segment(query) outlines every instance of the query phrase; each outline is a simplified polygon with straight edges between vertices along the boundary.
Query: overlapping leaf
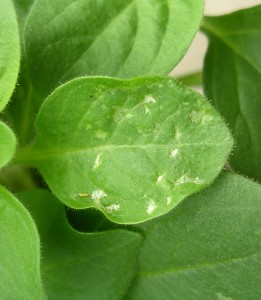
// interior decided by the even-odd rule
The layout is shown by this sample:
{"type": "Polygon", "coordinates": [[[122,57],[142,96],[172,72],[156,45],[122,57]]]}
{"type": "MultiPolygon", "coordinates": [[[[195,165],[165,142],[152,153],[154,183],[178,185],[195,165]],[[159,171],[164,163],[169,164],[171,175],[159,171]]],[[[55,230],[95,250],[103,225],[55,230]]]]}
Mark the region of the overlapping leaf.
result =
{"type": "Polygon", "coordinates": [[[93,299],[106,300],[117,300],[122,298],[128,287],[136,269],[136,264],[141,238],[139,234],[122,230],[101,233],[83,234],[75,231],[66,223],[64,209],[49,192],[41,191],[29,192],[19,195],[23,202],[33,214],[39,229],[43,252],[43,256],[41,268],[47,295],[50,300],[60,299],[67,300],[93,299]]]}
{"type": "Polygon", "coordinates": [[[213,100],[218,109],[228,122],[232,130],[236,143],[234,154],[231,158],[232,167],[238,171],[260,181],[261,177],[261,99],[261,58],[260,54],[261,50],[261,6],[257,6],[228,15],[219,17],[209,17],[205,19],[204,25],[204,29],[207,33],[210,43],[204,66],[204,78],[205,90],[208,97],[213,100]]]}
{"type": "Polygon", "coordinates": [[[33,221],[31,217],[24,207],[7,191],[4,188],[0,187],[0,283],[1,299],[6,300],[29,299],[42,300],[44,298],[40,276],[39,266],[40,264],[40,254],[39,239],[37,231],[33,221]]]}
{"type": "Polygon", "coordinates": [[[109,219],[120,223],[134,223],[146,220],[166,213],[188,195],[210,184],[223,167],[232,146],[232,142],[229,132],[221,118],[204,97],[178,84],[173,79],[157,77],[143,78],[132,80],[120,80],[94,77],[74,80],[57,89],[44,103],[36,121],[37,137],[36,147],[19,160],[25,159],[35,163],[40,170],[54,194],[70,207],[79,208],[96,207],[104,212],[109,219]]]}
{"type": "Polygon", "coordinates": [[[16,146],[16,139],[13,133],[9,127],[0,121],[0,168],[2,167],[10,161],[14,154],[16,146]]]}
{"type": "Polygon", "coordinates": [[[37,0],[29,16],[25,32],[26,52],[33,80],[38,89],[46,95],[61,83],[73,78],[85,75],[100,75],[127,78],[148,74],[152,75],[166,75],[176,65],[186,52],[200,24],[203,10],[203,0],[172,1],[152,0],[144,0],[140,1],[128,0],[117,1],[113,0],[61,0],[57,1],[37,0]]]}
{"type": "Polygon", "coordinates": [[[261,299],[260,285],[261,277],[261,186],[240,176],[232,174],[223,174],[212,187],[188,199],[174,211],[165,217],[138,226],[145,236],[139,260],[140,269],[126,299],[137,300],[171,299],[175,300],[214,299],[261,299]]]}
{"type": "Polygon", "coordinates": [[[0,34],[0,112],[1,112],[9,100],[13,92],[17,78],[19,70],[20,51],[18,27],[16,18],[15,11],[12,0],[0,0],[0,29],[1,27],[0,34]]]}

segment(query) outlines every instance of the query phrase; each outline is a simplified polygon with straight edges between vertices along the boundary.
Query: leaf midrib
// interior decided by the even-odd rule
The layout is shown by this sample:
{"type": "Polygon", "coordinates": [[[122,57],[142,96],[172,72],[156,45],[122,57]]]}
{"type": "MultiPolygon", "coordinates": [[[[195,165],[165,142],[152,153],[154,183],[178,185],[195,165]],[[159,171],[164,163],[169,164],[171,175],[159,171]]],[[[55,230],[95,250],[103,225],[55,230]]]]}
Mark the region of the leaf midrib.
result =
{"type": "Polygon", "coordinates": [[[226,264],[242,262],[243,261],[253,257],[258,256],[261,254],[261,252],[256,252],[258,253],[254,253],[244,256],[235,258],[227,259],[223,261],[213,262],[207,262],[189,267],[170,268],[165,270],[154,271],[146,272],[138,272],[137,277],[149,278],[153,277],[169,275],[175,275],[178,273],[183,273],[188,272],[195,271],[208,268],[213,268],[219,266],[225,265],[226,264]]]}
{"type": "MultiPolygon", "coordinates": [[[[236,54],[246,61],[249,64],[256,70],[260,73],[261,71],[256,65],[252,62],[232,43],[227,39],[224,37],[232,34],[224,34],[212,26],[211,25],[210,23],[205,21],[204,20],[203,32],[209,33],[213,35],[221,41],[226,45],[236,54]]],[[[251,31],[250,32],[251,34],[251,31]]],[[[246,35],[246,32],[245,33],[246,35]]]]}
{"type": "Polygon", "coordinates": [[[110,20],[107,24],[104,25],[100,31],[101,32],[98,32],[94,38],[81,55],[75,60],[67,71],[60,77],[59,81],[63,81],[66,77],[73,69],[79,62],[88,51],[91,47],[96,41],[105,31],[106,30],[122,15],[132,6],[135,2],[132,0],[122,9],[118,12],[116,16],[110,20]]]}
{"type": "Polygon", "coordinates": [[[90,151],[101,151],[104,149],[114,149],[127,148],[125,149],[131,148],[135,149],[158,148],[176,148],[188,146],[202,146],[213,145],[213,146],[230,144],[229,140],[226,141],[217,143],[207,142],[188,143],[176,144],[147,144],[141,145],[143,144],[123,145],[121,144],[117,145],[113,145],[109,144],[98,146],[90,147],[86,148],[62,149],[53,150],[49,151],[50,150],[41,151],[37,150],[37,146],[33,149],[29,150],[30,159],[33,160],[35,159],[33,158],[37,158],[37,160],[41,160],[49,157],[56,156],[61,156],[62,154],[67,155],[78,153],[84,153],[90,151]]]}

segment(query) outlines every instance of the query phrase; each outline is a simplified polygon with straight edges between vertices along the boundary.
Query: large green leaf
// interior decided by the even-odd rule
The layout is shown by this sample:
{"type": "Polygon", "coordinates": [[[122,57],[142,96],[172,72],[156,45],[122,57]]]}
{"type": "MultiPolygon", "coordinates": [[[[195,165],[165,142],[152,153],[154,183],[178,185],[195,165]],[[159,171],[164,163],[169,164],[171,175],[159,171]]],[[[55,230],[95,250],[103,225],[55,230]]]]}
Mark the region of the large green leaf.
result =
{"type": "Polygon", "coordinates": [[[204,0],[169,1],[155,0],[144,0],[140,1],[128,0],[61,0],[57,1],[37,0],[29,16],[25,32],[26,52],[34,83],[44,94],[48,93],[59,84],[73,78],[84,75],[100,75],[127,78],[148,74],[159,75],[165,75],[176,65],[186,52],[201,22],[204,0]]]}
{"type": "Polygon", "coordinates": [[[17,78],[19,69],[20,57],[19,35],[18,31],[18,27],[16,18],[15,11],[12,0],[0,0],[0,65],[0,112],[1,112],[9,100],[13,92],[17,78]]]}
{"type": "Polygon", "coordinates": [[[36,164],[52,190],[58,198],[71,207],[78,208],[96,207],[104,212],[108,218],[119,223],[137,223],[164,214],[174,207],[185,197],[211,183],[223,167],[232,146],[231,136],[222,119],[203,96],[182,86],[171,78],[154,77],[126,80],[93,77],[76,79],[57,89],[45,102],[41,109],[36,122],[37,141],[33,150],[18,156],[18,161],[28,160],[36,164]]]}
{"type": "Polygon", "coordinates": [[[34,191],[19,195],[23,202],[33,214],[39,229],[42,244],[43,256],[41,269],[48,299],[53,300],[78,300],[83,299],[112,300],[121,299],[129,285],[134,275],[141,238],[140,234],[121,230],[99,233],[82,234],[73,230],[66,221],[64,209],[50,193],[45,191],[34,191]]]}
{"type": "Polygon", "coordinates": [[[15,152],[16,144],[16,139],[13,133],[9,127],[0,121],[0,168],[2,167],[10,161],[13,156],[15,152]]]}
{"type": "Polygon", "coordinates": [[[0,187],[0,282],[1,300],[11,300],[30,299],[39,300],[44,299],[41,283],[39,267],[40,265],[40,251],[38,234],[34,223],[31,217],[25,208],[7,191],[4,188],[0,187]]]}
{"type": "Polygon", "coordinates": [[[206,56],[204,70],[204,78],[205,90],[208,97],[213,100],[218,109],[228,122],[234,136],[236,143],[234,154],[231,158],[232,167],[236,170],[251,177],[261,181],[261,88],[261,21],[261,6],[258,6],[221,17],[209,17],[205,19],[204,25],[204,29],[207,33],[210,42],[208,51],[206,56]]]}
{"type": "Polygon", "coordinates": [[[163,218],[154,221],[139,225],[145,236],[139,259],[140,263],[140,269],[134,282],[128,294],[128,299],[147,300],[193,300],[198,299],[207,300],[211,299],[222,300],[242,299],[246,300],[261,299],[261,291],[260,287],[261,277],[261,186],[240,176],[232,174],[224,174],[217,180],[213,186],[193,196],[182,203],[175,211],[163,218]]]}

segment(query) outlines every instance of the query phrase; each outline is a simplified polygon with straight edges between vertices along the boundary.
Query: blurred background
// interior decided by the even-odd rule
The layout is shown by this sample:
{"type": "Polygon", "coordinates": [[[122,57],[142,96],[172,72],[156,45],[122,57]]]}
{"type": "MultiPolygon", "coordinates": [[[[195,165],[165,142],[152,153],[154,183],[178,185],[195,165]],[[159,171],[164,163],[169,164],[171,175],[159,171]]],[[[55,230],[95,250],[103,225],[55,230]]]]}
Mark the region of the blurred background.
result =
{"type": "MultiPolygon", "coordinates": [[[[186,55],[171,74],[172,76],[177,77],[202,70],[204,56],[207,48],[207,39],[202,33],[198,33],[194,40],[192,45],[190,49],[186,55]]],[[[225,14],[241,9],[261,4],[261,0],[205,0],[205,15],[220,15],[225,14]]]]}

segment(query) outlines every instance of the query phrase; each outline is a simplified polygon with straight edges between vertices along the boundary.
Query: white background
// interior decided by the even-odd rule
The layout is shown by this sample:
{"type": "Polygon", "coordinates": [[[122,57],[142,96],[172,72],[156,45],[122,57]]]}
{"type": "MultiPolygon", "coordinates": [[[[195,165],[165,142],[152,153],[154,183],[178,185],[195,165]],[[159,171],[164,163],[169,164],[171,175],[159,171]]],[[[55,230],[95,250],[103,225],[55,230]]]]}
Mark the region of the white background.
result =
{"type": "MultiPolygon", "coordinates": [[[[198,33],[187,54],[171,74],[175,77],[202,70],[203,60],[207,46],[207,40],[202,33],[198,33]]],[[[205,0],[205,15],[220,15],[232,12],[239,9],[246,8],[256,5],[261,4],[261,0],[205,0]]]]}

